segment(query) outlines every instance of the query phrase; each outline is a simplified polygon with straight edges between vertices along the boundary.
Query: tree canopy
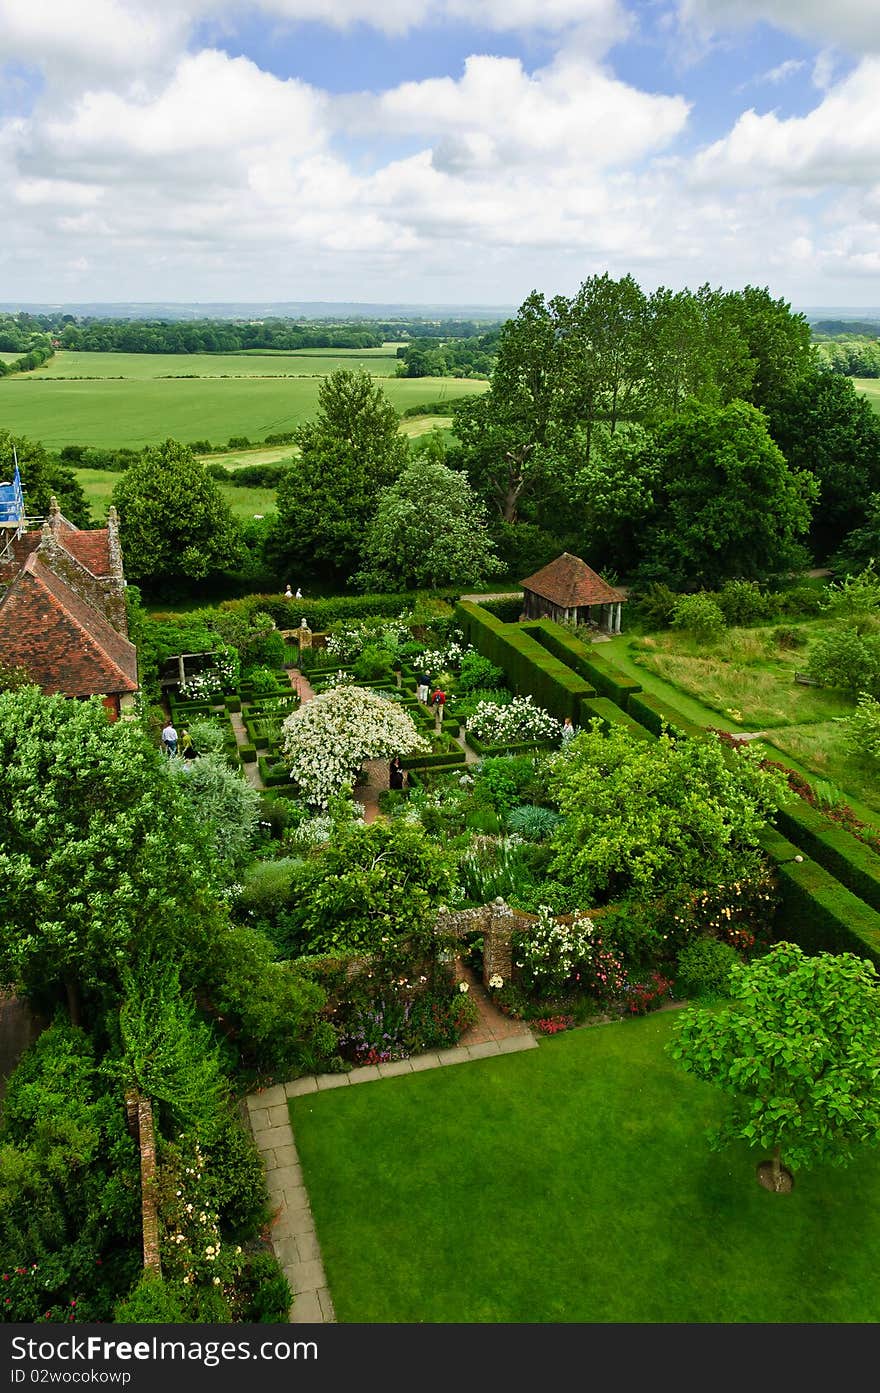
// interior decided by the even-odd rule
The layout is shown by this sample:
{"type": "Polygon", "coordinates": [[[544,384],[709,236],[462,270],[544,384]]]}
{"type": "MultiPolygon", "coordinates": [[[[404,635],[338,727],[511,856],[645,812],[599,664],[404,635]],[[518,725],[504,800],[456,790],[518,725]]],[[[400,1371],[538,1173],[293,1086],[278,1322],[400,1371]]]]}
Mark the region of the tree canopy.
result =
{"type": "Polygon", "coordinates": [[[345,580],[358,566],[365,529],[375,510],[380,491],[398,477],[408,458],[407,442],[399,430],[398,416],[382,389],[368,374],[342,369],[331,374],[320,383],[317,416],[296,433],[300,452],[279,486],[276,498],[278,517],[268,548],[279,568],[307,576],[314,570],[345,580]]]}
{"type": "Polygon", "coordinates": [[[64,517],[76,527],[88,528],[92,525],[89,508],[82,488],[71,469],[49,454],[41,443],[1,430],[0,435],[0,479],[12,480],[16,457],[19,465],[26,512],[29,517],[45,517],[49,515],[51,499],[54,495],[64,517]]]}
{"type": "Polygon", "coordinates": [[[214,857],[163,757],[135,722],[109,722],[99,698],[77,703],[30,688],[0,695],[0,876],[4,889],[0,905],[0,979],[17,983],[33,993],[66,985],[74,1017],[81,988],[112,999],[120,993],[122,971],[146,951],[192,966],[203,958],[212,931],[222,920],[214,857]]]}
{"type": "Polygon", "coordinates": [[[730,1114],[712,1136],[715,1146],[737,1139],[773,1151],[776,1174],[782,1161],[794,1169],[819,1163],[844,1164],[852,1159],[857,1146],[880,1142],[880,1053],[876,1036],[880,1007],[880,979],[873,964],[850,953],[805,955],[797,945],[783,942],[749,965],[736,965],[728,981],[733,1004],[723,1010],[688,1010],[679,1017],[670,1051],[686,1070],[722,1089],[733,1098],[730,1114]]]}
{"type": "Polygon", "coordinates": [[[398,479],[381,492],[375,514],[369,525],[364,542],[359,580],[364,589],[388,591],[449,586],[476,587],[482,584],[498,565],[484,518],[484,512],[465,476],[425,457],[412,460],[398,479]]]}
{"type": "Polygon", "coordinates": [[[136,462],[131,464],[114,487],[113,500],[119,514],[120,537],[126,573],[130,579],[154,586],[180,579],[198,580],[234,569],[241,556],[239,529],[218,487],[188,447],[168,438],[162,445],[147,448],[136,462]]]}

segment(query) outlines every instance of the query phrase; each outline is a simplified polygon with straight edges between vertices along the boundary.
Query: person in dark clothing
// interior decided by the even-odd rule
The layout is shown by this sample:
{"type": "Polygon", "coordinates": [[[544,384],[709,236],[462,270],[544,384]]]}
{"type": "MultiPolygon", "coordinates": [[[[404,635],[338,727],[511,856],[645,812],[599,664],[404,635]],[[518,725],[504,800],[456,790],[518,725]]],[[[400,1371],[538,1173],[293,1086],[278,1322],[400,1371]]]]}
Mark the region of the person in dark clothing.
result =
{"type": "Polygon", "coordinates": [[[389,789],[403,789],[404,786],[405,774],[401,761],[400,756],[396,755],[390,762],[389,771],[389,789]]]}

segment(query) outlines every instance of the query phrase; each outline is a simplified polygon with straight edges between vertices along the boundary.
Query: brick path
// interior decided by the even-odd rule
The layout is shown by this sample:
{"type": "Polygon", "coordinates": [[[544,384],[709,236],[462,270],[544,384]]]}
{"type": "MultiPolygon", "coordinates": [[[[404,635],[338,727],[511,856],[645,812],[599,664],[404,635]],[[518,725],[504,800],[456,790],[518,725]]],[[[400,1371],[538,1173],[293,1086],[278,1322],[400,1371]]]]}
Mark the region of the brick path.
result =
{"type": "Polygon", "coordinates": [[[248,1096],[246,1102],[252,1131],[266,1167],[268,1189],[276,1210],[270,1230],[274,1250],[296,1297],[290,1315],[291,1323],[322,1323],[336,1321],[287,1105],[291,1098],[329,1089],[339,1088],[536,1048],[538,1043],[525,1023],[508,1019],[491,1004],[470,969],[456,963],[457,980],[467,980],[480,1010],[480,1022],[463,1035],[458,1046],[446,1050],[429,1052],[400,1061],[354,1068],[349,1073],[308,1075],[248,1096]]]}

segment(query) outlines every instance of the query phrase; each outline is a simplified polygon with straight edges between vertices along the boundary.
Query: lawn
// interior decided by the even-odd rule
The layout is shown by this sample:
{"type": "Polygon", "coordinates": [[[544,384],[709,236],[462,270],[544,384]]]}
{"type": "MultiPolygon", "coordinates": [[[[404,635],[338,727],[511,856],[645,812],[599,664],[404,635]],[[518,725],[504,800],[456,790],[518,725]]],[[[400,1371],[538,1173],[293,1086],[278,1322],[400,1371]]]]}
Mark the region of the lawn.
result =
{"type": "MultiPolygon", "coordinates": [[[[46,375],[45,370],[0,378],[0,428],[40,440],[52,450],[67,444],[140,447],[172,437],[187,442],[203,439],[220,444],[238,435],[261,441],[269,433],[291,430],[314,416],[321,379],[338,364],[339,355],[310,360],[309,375],[280,375],[277,366],[286,360],[267,355],[194,355],[190,357],[154,355],[78,354],[79,361],[103,358],[118,373],[130,367],[141,376],[87,380],[46,375]],[[239,365],[242,376],[163,377],[155,375],[162,365],[176,373],[193,373],[207,360],[218,371],[222,363],[239,365]]],[[[422,403],[450,403],[459,397],[484,390],[488,383],[458,378],[381,378],[382,386],[398,411],[422,403]]],[[[287,354],[288,363],[305,364],[307,359],[287,354]]],[[[46,367],[55,368],[54,358],[46,367]]]]}
{"type": "MultiPolygon", "coordinates": [[[[275,490],[261,487],[245,487],[222,483],[217,485],[229,505],[234,516],[242,521],[249,521],[256,515],[266,515],[275,509],[275,490]]],[[[75,469],[74,473],[83,488],[96,525],[101,525],[105,520],[113,489],[121,476],[118,472],[89,469],[75,469]]]]}
{"type": "Polygon", "coordinates": [[[861,393],[866,396],[875,411],[880,412],[880,379],[853,379],[855,388],[861,393]]]}
{"type": "Polygon", "coordinates": [[[680,1071],[663,1051],[674,1012],[578,1031],[543,1041],[537,1050],[292,1099],[291,1113],[331,1293],[340,1322],[872,1322],[880,1319],[876,1274],[880,1257],[880,1162],[876,1154],[842,1172],[827,1169],[800,1173],[791,1196],[774,1196],[757,1185],[754,1172],[760,1154],[739,1146],[714,1154],[705,1143],[704,1126],[718,1115],[721,1095],[680,1071]]]}

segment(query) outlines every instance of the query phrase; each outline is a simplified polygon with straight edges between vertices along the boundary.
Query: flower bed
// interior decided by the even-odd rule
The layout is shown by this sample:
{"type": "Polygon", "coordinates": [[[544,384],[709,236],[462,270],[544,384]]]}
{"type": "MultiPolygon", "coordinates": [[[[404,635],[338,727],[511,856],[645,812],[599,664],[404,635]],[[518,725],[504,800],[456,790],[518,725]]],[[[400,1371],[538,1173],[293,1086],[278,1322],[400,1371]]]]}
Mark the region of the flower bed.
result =
{"type": "Polygon", "coordinates": [[[548,712],[535,704],[531,695],[514,697],[511,702],[504,704],[486,701],[479,703],[467,723],[468,738],[474,736],[485,746],[507,746],[529,742],[551,743],[560,739],[562,728],[560,722],[548,712]]]}

